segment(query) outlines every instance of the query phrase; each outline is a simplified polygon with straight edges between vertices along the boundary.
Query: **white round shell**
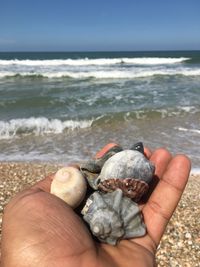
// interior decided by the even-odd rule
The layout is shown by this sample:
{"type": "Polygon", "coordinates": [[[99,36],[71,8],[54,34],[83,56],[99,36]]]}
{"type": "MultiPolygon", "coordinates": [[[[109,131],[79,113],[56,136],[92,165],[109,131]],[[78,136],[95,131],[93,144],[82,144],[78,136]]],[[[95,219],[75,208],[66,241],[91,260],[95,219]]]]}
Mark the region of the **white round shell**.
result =
{"type": "Polygon", "coordinates": [[[53,180],[51,184],[51,190],[50,192],[66,202],[69,205],[73,208],[76,208],[81,202],[85,196],[87,187],[85,179],[79,170],[73,167],[64,167],[57,171],[53,180]]]}

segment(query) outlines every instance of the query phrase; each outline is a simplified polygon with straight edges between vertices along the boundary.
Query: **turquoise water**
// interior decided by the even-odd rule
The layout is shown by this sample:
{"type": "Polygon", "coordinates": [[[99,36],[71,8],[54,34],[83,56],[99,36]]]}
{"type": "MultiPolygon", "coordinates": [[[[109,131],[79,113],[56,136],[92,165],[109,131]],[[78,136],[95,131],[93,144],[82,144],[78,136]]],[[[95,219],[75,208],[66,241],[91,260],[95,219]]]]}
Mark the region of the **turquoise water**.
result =
{"type": "Polygon", "coordinates": [[[194,167],[199,167],[199,153],[198,148],[200,133],[200,51],[163,51],[161,52],[111,52],[47,53],[43,52],[37,53],[0,53],[0,160],[25,160],[63,162],[81,160],[92,156],[95,151],[110,141],[115,141],[127,148],[140,139],[143,143],[153,148],[165,146],[174,153],[186,153],[191,157],[194,167]]]}

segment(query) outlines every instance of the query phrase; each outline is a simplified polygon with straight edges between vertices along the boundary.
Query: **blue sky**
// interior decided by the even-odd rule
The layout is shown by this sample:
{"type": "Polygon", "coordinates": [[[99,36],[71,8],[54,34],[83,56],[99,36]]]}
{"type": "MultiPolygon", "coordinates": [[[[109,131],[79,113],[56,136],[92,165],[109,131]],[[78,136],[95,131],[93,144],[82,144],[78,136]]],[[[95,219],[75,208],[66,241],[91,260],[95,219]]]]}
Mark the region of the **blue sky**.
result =
{"type": "Polygon", "coordinates": [[[121,50],[174,50],[200,49],[200,0],[54,0],[1,0],[0,7],[0,51],[89,51],[121,50]]]}

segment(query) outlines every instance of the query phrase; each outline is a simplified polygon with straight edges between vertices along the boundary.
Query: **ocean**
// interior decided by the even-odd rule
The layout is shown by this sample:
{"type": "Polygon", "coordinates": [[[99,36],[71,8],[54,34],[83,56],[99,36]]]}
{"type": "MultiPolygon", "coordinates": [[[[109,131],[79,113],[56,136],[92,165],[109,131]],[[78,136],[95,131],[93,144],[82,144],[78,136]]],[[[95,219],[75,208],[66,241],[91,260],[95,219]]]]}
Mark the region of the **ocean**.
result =
{"type": "Polygon", "coordinates": [[[191,158],[193,168],[200,168],[199,142],[200,138],[200,51],[166,51],[158,52],[34,52],[0,53],[0,161],[29,161],[61,163],[75,162],[88,159],[94,155],[96,151],[109,142],[115,142],[121,144],[124,148],[128,148],[138,141],[142,141],[144,145],[154,149],[158,147],[167,147],[173,154],[184,153],[191,158]]]}

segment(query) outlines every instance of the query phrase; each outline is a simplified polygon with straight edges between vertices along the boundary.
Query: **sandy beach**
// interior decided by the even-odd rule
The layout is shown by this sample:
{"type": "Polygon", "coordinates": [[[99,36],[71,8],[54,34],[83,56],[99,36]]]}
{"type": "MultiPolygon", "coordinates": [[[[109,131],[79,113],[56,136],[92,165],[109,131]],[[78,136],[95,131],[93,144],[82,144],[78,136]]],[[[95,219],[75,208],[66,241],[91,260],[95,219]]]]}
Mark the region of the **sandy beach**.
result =
{"type": "MultiPolygon", "coordinates": [[[[200,174],[191,174],[189,181],[181,200],[173,216],[168,225],[157,252],[157,260],[158,266],[177,267],[200,267],[200,204],[200,196],[199,192],[200,184],[200,174]]],[[[57,165],[30,163],[6,163],[2,162],[0,165],[0,233],[1,231],[1,226],[3,209],[6,204],[16,193],[40,180],[47,175],[56,171],[60,167],[57,165]]]]}

